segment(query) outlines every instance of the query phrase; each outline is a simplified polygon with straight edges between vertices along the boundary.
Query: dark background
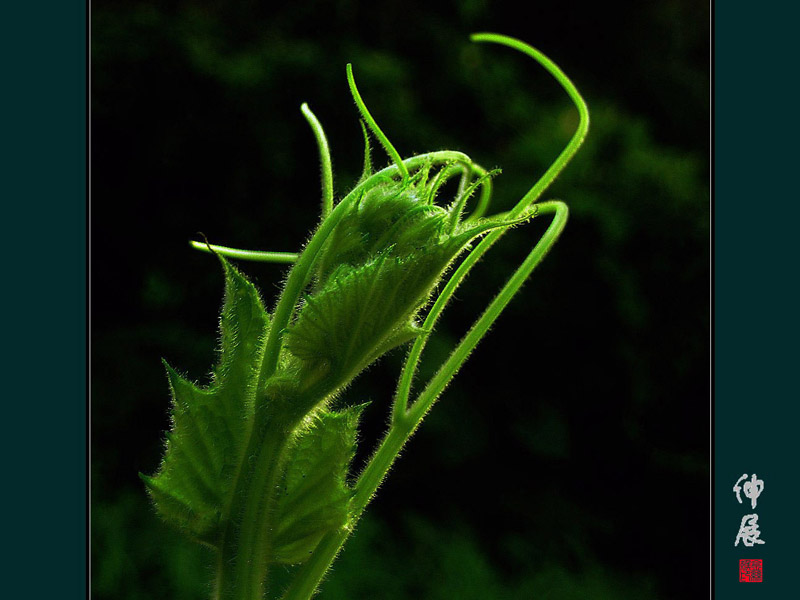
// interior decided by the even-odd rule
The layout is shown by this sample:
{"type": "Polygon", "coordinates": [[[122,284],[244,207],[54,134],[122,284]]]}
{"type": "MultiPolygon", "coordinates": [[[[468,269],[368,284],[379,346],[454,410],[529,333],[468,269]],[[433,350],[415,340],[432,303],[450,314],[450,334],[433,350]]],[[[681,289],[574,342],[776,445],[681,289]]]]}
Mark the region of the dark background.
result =
{"type": "MultiPolygon", "coordinates": [[[[577,157],[546,195],[567,201],[572,215],[562,238],[455,380],[402,455],[323,587],[322,598],[705,598],[708,588],[709,392],[708,5],[682,0],[661,2],[567,3],[525,7],[503,2],[304,2],[289,6],[259,2],[95,2],[92,15],[92,584],[95,598],[204,598],[210,573],[207,552],[184,541],[157,519],[136,473],[156,471],[168,422],[168,391],[160,357],[202,381],[213,361],[223,277],[214,259],[189,249],[186,241],[202,230],[212,242],[253,249],[298,250],[317,220],[320,193],[317,148],[298,106],[307,100],[326,128],[333,154],[337,197],[346,192],[360,174],[362,146],[358,117],[347,89],[343,66],[351,61],[365,102],[402,155],[447,148],[464,151],[485,166],[505,169],[496,182],[496,209],[512,205],[553,160],[576,127],[576,114],[561,90],[534,62],[503,47],[467,43],[470,31],[498,31],[530,42],[555,59],[583,92],[593,117],[589,137],[577,157]]],[[[535,242],[540,227],[535,224],[510,232],[463,286],[425,357],[429,374],[535,242]]],[[[366,455],[383,429],[402,352],[395,352],[359,379],[346,396],[352,403],[370,400],[362,443],[366,455]]],[[[272,306],[285,270],[277,266],[241,263],[272,306]]]]}

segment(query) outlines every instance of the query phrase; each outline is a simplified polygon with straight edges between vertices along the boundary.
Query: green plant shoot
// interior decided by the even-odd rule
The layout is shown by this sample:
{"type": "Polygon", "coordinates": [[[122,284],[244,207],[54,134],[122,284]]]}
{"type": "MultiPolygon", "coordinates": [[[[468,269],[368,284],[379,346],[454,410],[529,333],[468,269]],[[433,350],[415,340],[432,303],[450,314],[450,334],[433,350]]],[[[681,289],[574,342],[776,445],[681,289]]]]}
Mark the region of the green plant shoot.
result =
{"type": "Polygon", "coordinates": [[[563,86],[581,115],[578,128],[564,150],[524,197],[509,212],[488,216],[494,171],[488,172],[462,153],[453,151],[431,152],[403,160],[368,110],[356,86],[351,65],[347,65],[347,79],[362,121],[366,146],[363,176],[350,193],[334,204],[332,170],[327,140],[319,121],[305,104],[301,108],[315,135],[322,163],[322,220],[301,253],[249,251],[192,242],[193,247],[217,254],[225,273],[225,295],[220,324],[221,348],[210,386],[200,388],[166,365],[173,400],[171,431],[167,434],[165,456],[155,477],[141,476],[159,514],[192,538],[213,548],[217,556],[213,598],[220,600],[262,600],[268,594],[288,600],[310,599],[402,448],[469,355],[557,239],[567,220],[567,206],[559,201],[537,202],[542,194],[576,152],[588,130],[588,109],[575,87],[554,63],[534,48],[515,39],[495,34],[474,34],[471,41],[505,45],[532,57],[563,86]],[[546,232],[434,375],[418,392],[411,389],[422,353],[443,310],[474,265],[507,230],[530,219],[551,217],[546,232]],[[390,427],[362,473],[350,473],[362,405],[334,411],[331,401],[369,365],[399,345],[409,347],[392,402],[390,427]],[[255,286],[224,257],[293,264],[272,312],[268,312],[255,286]],[[298,565],[286,590],[269,589],[270,571],[278,565],[298,565]],[[390,167],[373,171],[368,134],[376,138],[391,159],[390,167]],[[458,177],[458,190],[452,200],[439,197],[444,184],[458,177]]]}

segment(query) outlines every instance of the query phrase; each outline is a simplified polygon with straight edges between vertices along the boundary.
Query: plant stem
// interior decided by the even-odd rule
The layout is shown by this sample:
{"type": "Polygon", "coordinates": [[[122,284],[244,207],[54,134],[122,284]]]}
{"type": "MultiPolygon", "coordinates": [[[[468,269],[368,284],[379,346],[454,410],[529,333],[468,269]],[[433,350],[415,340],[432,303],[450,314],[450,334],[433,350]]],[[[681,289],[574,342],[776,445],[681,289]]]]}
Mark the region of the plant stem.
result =
{"type": "Polygon", "coordinates": [[[246,467],[238,478],[234,500],[229,512],[231,519],[223,536],[218,557],[216,582],[214,598],[221,600],[263,600],[268,572],[272,531],[270,520],[273,515],[277,488],[285,457],[285,451],[289,437],[287,429],[274,423],[263,426],[257,422],[254,427],[257,435],[252,435],[245,455],[246,467]]]}
{"type": "Polygon", "coordinates": [[[311,597],[380,485],[405,444],[414,432],[448,383],[464,363],[472,351],[555,242],[565,226],[568,214],[567,205],[558,201],[550,201],[539,204],[539,214],[554,214],[553,220],[545,233],[528,256],[504,286],[419,396],[417,400],[403,416],[394,419],[387,434],[358,480],[351,506],[352,519],[349,526],[324,536],[309,560],[301,567],[282,600],[307,600],[311,597]]]}
{"type": "Polygon", "coordinates": [[[209,253],[215,253],[227,257],[258,262],[284,263],[291,264],[297,261],[299,254],[290,252],[260,251],[244,250],[222,246],[191,240],[190,244],[192,248],[209,253]]]}
{"type": "Polygon", "coordinates": [[[421,420],[460,368],[491,326],[554,244],[564,228],[568,215],[567,205],[559,201],[548,201],[538,205],[540,215],[554,214],[553,220],[538,243],[465,336],[409,409],[408,414],[415,424],[421,420]]]}

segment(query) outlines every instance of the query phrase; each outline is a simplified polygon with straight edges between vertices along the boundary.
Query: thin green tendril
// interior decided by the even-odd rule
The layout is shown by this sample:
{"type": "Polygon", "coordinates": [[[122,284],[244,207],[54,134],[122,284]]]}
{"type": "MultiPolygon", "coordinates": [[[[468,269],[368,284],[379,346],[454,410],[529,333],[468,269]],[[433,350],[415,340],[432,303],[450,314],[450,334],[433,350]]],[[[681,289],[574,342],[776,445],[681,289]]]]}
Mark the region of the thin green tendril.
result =
{"type": "Polygon", "coordinates": [[[409,173],[400,155],[377,124],[367,108],[356,86],[353,74],[352,64],[348,63],[346,68],[347,72],[347,78],[351,93],[358,109],[367,125],[372,132],[384,148],[387,153],[399,170],[404,184],[408,183],[409,173]]]}

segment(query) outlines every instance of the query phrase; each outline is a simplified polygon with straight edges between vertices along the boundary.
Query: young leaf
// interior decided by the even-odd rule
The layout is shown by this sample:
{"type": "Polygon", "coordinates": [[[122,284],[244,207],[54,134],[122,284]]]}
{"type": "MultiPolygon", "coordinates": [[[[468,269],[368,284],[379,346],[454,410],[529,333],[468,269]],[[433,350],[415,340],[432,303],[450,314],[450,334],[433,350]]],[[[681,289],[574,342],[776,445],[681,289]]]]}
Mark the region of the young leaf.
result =
{"type": "Polygon", "coordinates": [[[268,325],[268,318],[255,287],[224,259],[220,257],[225,273],[225,297],[220,324],[221,338],[219,362],[214,371],[212,384],[204,388],[189,382],[167,365],[173,400],[171,432],[167,435],[166,452],[159,471],[155,477],[142,476],[158,511],[165,519],[204,543],[216,545],[220,526],[221,512],[232,492],[231,478],[236,471],[244,449],[246,420],[253,414],[256,394],[257,370],[268,325]]]}
{"type": "Polygon", "coordinates": [[[323,410],[314,416],[312,425],[300,435],[295,443],[290,461],[287,465],[281,492],[277,502],[275,523],[277,524],[273,546],[273,561],[291,564],[305,561],[312,552],[324,534],[347,525],[349,517],[349,503],[352,493],[346,482],[348,470],[355,451],[358,423],[363,405],[335,412],[323,410]]]}
{"type": "Polygon", "coordinates": [[[304,372],[316,373],[324,366],[329,372],[328,385],[335,387],[351,379],[370,363],[389,350],[413,338],[417,331],[413,322],[413,314],[420,309],[444,270],[457,251],[450,245],[444,245],[419,256],[395,257],[385,253],[356,268],[344,265],[333,274],[319,292],[308,297],[295,323],[289,328],[285,339],[287,349],[304,363],[304,372]]]}

